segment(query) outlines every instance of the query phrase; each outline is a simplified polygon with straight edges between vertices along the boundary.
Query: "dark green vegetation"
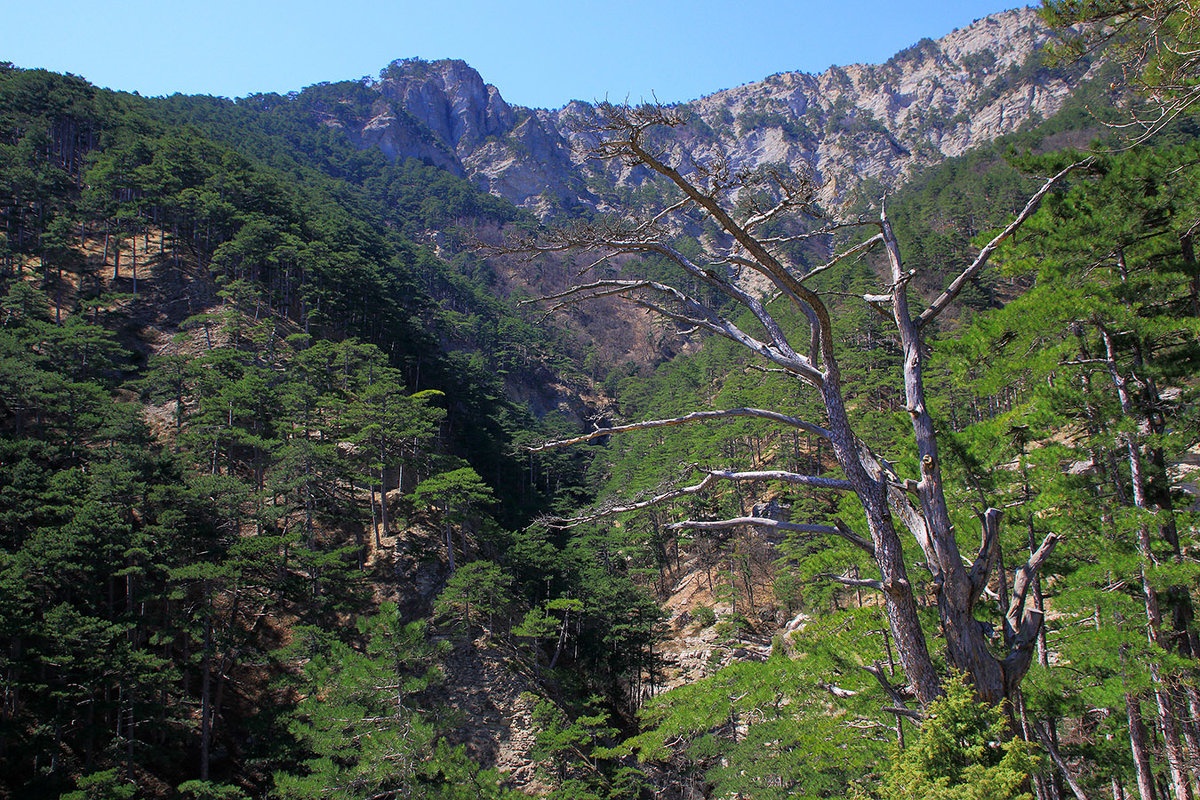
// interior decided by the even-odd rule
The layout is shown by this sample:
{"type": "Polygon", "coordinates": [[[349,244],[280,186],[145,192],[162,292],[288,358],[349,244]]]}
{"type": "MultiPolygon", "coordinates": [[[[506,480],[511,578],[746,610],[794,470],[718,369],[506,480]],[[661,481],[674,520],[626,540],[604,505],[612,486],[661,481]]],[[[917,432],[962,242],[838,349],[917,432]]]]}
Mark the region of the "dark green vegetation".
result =
{"type": "MultiPolygon", "coordinates": [[[[903,552],[945,694],[922,707],[915,703],[873,585],[875,562],[849,541],[804,532],[770,537],[757,527],[680,531],[674,519],[716,520],[785,508],[794,522],[866,528],[862,510],[845,498],[762,478],[561,530],[531,522],[696,481],[692,465],[843,478],[824,439],[745,418],[614,435],[602,446],[527,455],[517,445],[576,434],[574,421],[511,401],[550,379],[582,384],[586,349],[503,300],[495,265],[465,250],[466,230],[530,230],[535,222],[436,167],[355,150],[317,116],[352,112],[369,99],[356,83],[314,87],[293,97],[142,99],[100,91],[75,78],[0,68],[0,798],[515,797],[519,787],[485,766],[465,692],[494,677],[497,703],[520,703],[531,731],[529,776],[554,798],[716,797],[1187,798],[1200,766],[1195,495],[1182,492],[1196,455],[1200,273],[1192,237],[1200,216],[1200,142],[1186,117],[1137,149],[1103,155],[1054,191],[932,335],[927,376],[955,530],[966,554],[979,545],[978,510],[1004,508],[997,551],[1025,558],[1050,535],[1058,544],[1033,581],[1028,604],[1045,613],[1030,673],[1002,707],[982,704],[946,661],[933,584],[914,541],[903,552]],[[669,692],[671,638],[705,635],[710,643],[696,678],[669,692]],[[668,631],[660,603],[687,577],[705,589],[668,631]],[[752,646],[800,613],[795,632],[752,646]]],[[[1021,207],[1030,191],[1102,131],[1089,112],[1106,107],[1106,74],[1051,121],[921,174],[887,206],[921,304],[1021,207]]],[[[830,304],[850,415],[902,477],[920,475],[898,370],[902,352],[882,317],[861,299],[886,283],[883,259],[869,254],[813,279],[830,304]]],[[[748,405],[819,419],[814,394],[783,374],[758,372],[736,346],[720,339],[653,369],[588,361],[586,370],[626,420],[748,405]]],[[[1002,569],[976,609],[997,654],[1012,623],[1002,569]]],[[[667,263],[633,261],[625,271],[668,280],[667,263]]],[[[778,301],[770,306],[784,327],[802,324],[778,301]]]]}
{"type": "MultiPolygon", "coordinates": [[[[99,91],[77,78],[6,68],[0,71],[0,247],[2,294],[0,537],[3,703],[0,713],[0,795],[17,797],[128,796],[134,784],[141,796],[263,796],[277,783],[291,796],[322,796],[322,781],[376,794],[399,784],[425,797],[479,797],[469,782],[485,779],[446,735],[458,722],[442,712],[440,650],[415,622],[429,613],[432,599],[375,612],[374,590],[429,570],[436,585],[446,547],[461,560],[504,565],[506,594],[493,600],[528,608],[570,594],[573,630],[590,645],[572,664],[586,662],[591,680],[616,682],[647,644],[656,612],[627,578],[595,555],[593,543],[514,534],[561,495],[587,494],[582,457],[557,458],[553,475],[516,452],[515,440],[548,436],[560,424],[505,399],[505,383],[533,385],[567,365],[560,342],[487,291],[486,266],[466,253],[448,265],[405,237],[405,213],[420,227],[475,216],[485,225],[520,215],[438,170],[365,159],[397,206],[386,206],[366,189],[298,162],[268,166],[253,153],[285,141],[265,115],[230,133],[248,145],[237,151],[173,120],[179,101],[155,102],[99,91]],[[354,708],[367,717],[389,714],[397,738],[350,758],[327,720],[335,708],[354,708]],[[427,522],[431,538],[396,550],[397,531],[427,522]],[[379,670],[396,672],[391,686],[380,690],[379,670]],[[647,609],[641,626],[628,617],[639,604],[647,609]],[[470,500],[444,490],[475,486],[470,500]],[[390,773],[398,757],[418,766],[390,773]],[[366,680],[379,699],[362,696],[366,680]]],[[[332,172],[353,170],[356,151],[344,144],[320,165],[332,172]]],[[[293,119],[295,137],[318,136],[293,119]]]]}

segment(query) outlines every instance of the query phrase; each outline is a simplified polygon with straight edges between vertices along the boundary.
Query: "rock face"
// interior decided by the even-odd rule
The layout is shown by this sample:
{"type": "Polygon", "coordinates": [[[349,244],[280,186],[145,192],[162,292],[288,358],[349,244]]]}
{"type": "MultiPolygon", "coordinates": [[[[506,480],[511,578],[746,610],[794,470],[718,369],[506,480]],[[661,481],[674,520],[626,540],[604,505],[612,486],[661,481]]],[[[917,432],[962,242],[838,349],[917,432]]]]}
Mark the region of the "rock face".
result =
{"type": "MultiPolygon", "coordinates": [[[[1020,127],[1024,122],[1054,114],[1083,74],[1043,69],[1036,54],[1051,36],[1030,8],[994,14],[937,40],[924,39],[883,64],[834,67],[818,75],[792,71],[704,97],[683,106],[693,116],[664,145],[667,152],[688,152],[700,159],[725,150],[735,167],[749,168],[768,163],[807,165],[824,184],[822,201],[835,203],[868,178],[893,187],[913,168],[955,155],[1020,127]]],[[[416,157],[468,177],[485,190],[542,215],[579,206],[605,209],[610,197],[638,189],[648,176],[623,165],[584,159],[582,136],[571,127],[571,120],[592,110],[580,101],[554,111],[511,106],[466,63],[454,60],[427,62],[411,59],[391,63],[371,87],[379,94],[370,119],[355,120],[345,128],[358,147],[378,147],[389,159],[416,157]]]]}

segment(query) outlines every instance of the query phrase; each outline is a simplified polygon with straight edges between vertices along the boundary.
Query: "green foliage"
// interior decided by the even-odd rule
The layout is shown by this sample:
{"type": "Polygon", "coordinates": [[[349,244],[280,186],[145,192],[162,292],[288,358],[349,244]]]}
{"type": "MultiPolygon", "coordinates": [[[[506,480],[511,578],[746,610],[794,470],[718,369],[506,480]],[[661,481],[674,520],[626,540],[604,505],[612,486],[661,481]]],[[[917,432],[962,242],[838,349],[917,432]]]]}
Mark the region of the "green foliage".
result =
{"type": "Polygon", "coordinates": [[[610,745],[618,731],[611,724],[610,714],[604,710],[599,697],[591,697],[581,704],[577,714],[572,715],[548,699],[526,694],[525,699],[533,703],[532,719],[537,731],[531,754],[538,766],[539,777],[548,782],[552,788],[548,796],[557,800],[613,800],[638,796],[643,787],[636,770],[623,769],[607,758],[612,754],[610,745]]]}
{"type": "Polygon", "coordinates": [[[187,781],[179,786],[178,790],[182,795],[190,800],[248,800],[247,796],[240,788],[231,785],[217,784],[207,781],[187,781]]]}
{"type": "Polygon", "coordinates": [[[706,628],[711,626],[716,623],[717,617],[714,611],[710,606],[704,605],[700,605],[693,609],[692,616],[698,628],[706,628]]]}
{"type": "Polygon", "coordinates": [[[718,641],[725,641],[734,640],[748,633],[752,632],[752,627],[749,622],[745,617],[739,614],[732,614],[722,618],[715,631],[717,631],[718,641]]]}
{"type": "Polygon", "coordinates": [[[880,744],[857,734],[825,700],[827,696],[818,685],[820,681],[802,660],[776,657],[762,663],[736,663],[713,675],[659,696],[642,711],[644,731],[625,743],[642,761],[673,762],[678,775],[710,782],[715,794],[774,798],[795,797],[812,798],[838,796],[850,780],[864,773],[881,753],[880,744]]]}
{"type": "MultiPolygon", "coordinates": [[[[487,265],[470,255],[447,264],[399,234],[475,214],[516,222],[515,210],[424,164],[389,165],[342,142],[319,153],[301,151],[329,131],[301,111],[268,121],[270,102],[242,106],[238,124],[221,129],[222,100],[150,100],[102,91],[68,75],[0,68],[0,578],[0,659],[8,699],[0,723],[0,793],[47,799],[75,789],[97,796],[144,791],[151,782],[204,796],[264,793],[264,777],[293,758],[280,731],[290,703],[267,684],[282,668],[274,651],[289,624],[311,631],[316,652],[354,634],[339,626],[368,607],[366,529],[394,533],[381,514],[381,483],[402,473],[406,489],[431,475],[476,465],[470,500],[518,523],[549,502],[556,486],[534,487],[508,444],[519,427],[534,427],[531,413],[502,399],[504,376],[544,370],[558,357],[552,339],[490,292],[487,265]],[[179,333],[147,359],[141,332],[148,320],[179,333]],[[176,124],[175,103],[196,112],[198,126],[176,124]],[[382,206],[404,194],[403,209],[385,221],[382,206]]],[[[459,792],[445,775],[476,776],[440,743],[442,778],[427,780],[432,797],[459,792]]],[[[505,536],[484,519],[489,549],[505,536]]],[[[333,102],[333,93],[314,90],[312,102],[333,102]]]]}
{"type": "Polygon", "coordinates": [[[1195,54],[1200,37],[1200,15],[1191,4],[1130,2],[1114,0],[1043,0],[1042,17],[1061,37],[1052,50],[1059,63],[1075,64],[1097,53],[1102,53],[1121,68],[1133,96],[1125,97],[1137,142],[1172,128],[1179,119],[1188,124],[1188,112],[1197,99],[1197,78],[1200,66],[1195,54]]]}
{"type": "Polygon", "coordinates": [[[756,110],[747,110],[738,114],[736,119],[738,135],[745,135],[768,128],[777,128],[781,130],[785,139],[810,147],[816,144],[817,138],[814,132],[810,130],[803,120],[796,120],[791,115],[776,111],[756,110]]]}
{"type": "Polygon", "coordinates": [[[138,787],[118,776],[118,769],[108,769],[81,776],[76,783],[78,789],[62,794],[60,800],[127,800],[135,795],[138,787]]]}
{"type": "MultiPolygon", "coordinates": [[[[142,99],[98,90],[77,78],[0,66],[0,665],[7,699],[0,720],[0,794],[113,800],[168,785],[193,798],[264,796],[273,773],[276,797],[506,797],[499,780],[448,743],[435,641],[388,603],[372,614],[368,579],[393,580],[387,548],[364,533],[394,534],[383,492],[396,475],[419,512],[432,509],[462,562],[443,587],[436,608],[517,638],[519,661],[555,698],[535,701],[536,757],[555,798],[632,798],[648,779],[635,756],[730,797],[842,797],[853,782],[875,797],[1024,798],[1037,758],[956,680],[876,787],[869,787],[897,721],[881,714],[877,674],[902,682],[880,606],[825,581],[827,574],[869,575],[872,565],[858,548],[812,535],[792,535],[780,546],[774,603],[809,617],[798,634],[774,640],[767,662],[736,664],[649,701],[633,734],[632,708],[661,668],[662,610],[657,603],[690,548],[720,599],[738,603],[718,633],[732,638],[747,633],[744,537],[682,536],[664,526],[669,512],[719,519],[775,496],[805,522],[863,523],[854,505],[767,480],[569,531],[526,526],[538,509],[572,516],[594,493],[649,496],[667,482],[697,480],[693,465],[775,466],[838,477],[826,444],[749,420],[640,432],[588,448],[515,457],[512,446],[573,434],[571,420],[505,401],[507,387],[565,369],[566,342],[496,295],[502,279],[453,226],[531,225],[528,217],[433,165],[357,150],[337,128],[374,113],[377,97],[359,82],[322,85],[288,97],[142,99]],[[179,325],[179,337],[146,360],[127,346],[152,311],[179,325]],[[152,273],[109,275],[114,249],[146,266],[147,239],[159,239],[152,273]],[[448,261],[415,243],[434,233],[448,261]]],[[[973,504],[1005,506],[1004,552],[1024,551],[1052,532],[1060,541],[1037,590],[1047,607],[1046,659],[1023,684],[1026,712],[1049,727],[1066,719],[1079,733],[1060,744],[1090,783],[1129,779],[1127,700],[1192,675],[1194,657],[1147,642],[1145,593],[1158,592],[1173,642],[1194,633],[1196,514],[1182,510],[1171,465],[1196,443],[1198,146],[1185,119],[1153,147],[1105,157],[1054,195],[963,298],[968,310],[934,342],[929,378],[963,553],[977,546],[973,504]],[[1145,475],[1143,503],[1132,500],[1135,460],[1145,475]],[[1125,379],[1133,400],[1118,399],[1113,376],[1125,379]]],[[[1068,141],[1083,145],[1100,130],[1088,108],[1111,120],[1108,67],[1052,120],[927,171],[888,203],[917,290],[938,285],[1025,201],[1029,172],[1055,171],[1070,154],[1048,152],[1068,141]]],[[[705,407],[762,406],[814,419],[819,407],[784,376],[754,372],[730,343],[716,342],[652,368],[587,363],[627,418],[672,416],[705,407]]],[[[908,423],[894,375],[900,351],[859,297],[879,289],[874,264],[864,259],[811,279],[831,299],[850,415],[901,475],[920,474],[894,430],[908,423]]],[[[1032,59],[994,76],[996,54],[981,50],[961,64],[988,102],[1017,82],[1078,70],[1032,59]]],[[[812,119],[788,123],[766,103],[723,126],[774,127],[803,143],[812,119]]],[[[607,203],[659,204],[673,196],[660,182],[615,191],[592,180],[607,203]]],[[[883,132],[876,120],[843,105],[830,114],[831,132],[859,138],[883,132]]],[[[925,40],[880,71],[939,56],[925,40]]],[[[996,603],[980,601],[978,621],[1008,636],[996,603]]],[[[819,247],[786,250],[797,271],[817,262],[819,247]]],[[[624,268],[665,278],[666,263],[649,258],[624,268]]],[[[724,310],[719,294],[693,281],[683,289],[724,310]]],[[[675,246],[697,257],[702,241],[684,235],[675,246]]],[[[717,624],[713,609],[699,606],[697,625],[717,624]]],[[[785,328],[805,324],[771,304],[785,328]]],[[[924,125],[954,125],[932,108],[924,125]]],[[[912,542],[902,560],[922,560],[912,542]]],[[[1187,34],[1179,17],[1165,31],[1187,34]]]]}
{"type": "MultiPolygon", "coordinates": [[[[1130,781],[1128,692],[1153,689],[1152,673],[1183,674],[1174,654],[1146,642],[1146,591],[1157,592],[1177,630],[1190,629],[1195,580],[1192,566],[1174,554],[1194,540],[1191,516],[1180,512],[1166,468],[1196,436],[1197,422],[1190,398],[1195,390],[1195,263],[1188,232],[1195,219],[1195,143],[1142,148],[1098,158],[1093,168],[1047,202],[1023,229],[1021,240],[1001,253],[1002,277],[1025,288],[1003,307],[977,315],[952,338],[938,343],[935,361],[945,365],[937,413],[960,432],[951,439],[956,470],[995,505],[1010,504],[1002,534],[1009,546],[1034,547],[1048,533],[1061,537],[1042,587],[1045,603],[1056,611],[1045,632],[1050,664],[1032,669],[1023,689],[1027,713],[1049,719],[1086,718],[1103,707],[1103,722],[1093,739],[1061,745],[1065,756],[1088,764],[1094,791],[1107,780],[1130,781]],[[1142,506],[1136,505],[1132,489],[1139,480],[1142,506]],[[1125,400],[1119,398],[1118,381],[1127,380],[1125,400]],[[1155,560],[1173,565],[1160,575],[1155,560]]],[[[1028,162],[1042,170],[1072,156],[1058,154],[1028,162]]]]}
{"type": "Polygon", "coordinates": [[[463,565],[452,574],[438,598],[435,608],[438,612],[461,611],[469,634],[473,613],[487,618],[489,633],[495,626],[497,617],[505,618],[514,600],[511,590],[512,578],[493,562],[480,560],[463,565]]]}
{"type": "Polygon", "coordinates": [[[472,467],[460,468],[431,476],[416,486],[409,497],[417,507],[435,507],[443,523],[447,556],[451,572],[455,570],[455,558],[452,531],[452,526],[460,526],[460,540],[463,559],[467,557],[465,526],[476,520],[481,507],[491,502],[493,496],[491,491],[472,467]]]}
{"type": "Polygon", "coordinates": [[[416,505],[428,505],[440,507],[447,516],[455,521],[461,521],[478,506],[488,503],[492,498],[491,491],[475,470],[469,467],[461,468],[433,476],[420,483],[412,492],[411,499],[416,505]]]}
{"type": "Polygon", "coordinates": [[[305,667],[304,699],[298,704],[290,730],[307,754],[298,771],[276,773],[274,795],[281,798],[357,798],[395,793],[415,798],[506,797],[495,776],[473,765],[460,748],[451,748],[441,741],[435,723],[418,710],[420,695],[441,680],[434,662],[437,650],[427,639],[423,623],[402,624],[396,605],[384,602],[374,617],[360,619],[358,629],[365,641],[363,649],[333,642],[327,651],[314,654],[305,667]]]}
{"type": "Polygon", "coordinates": [[[1036,768],[1037,760],[1030,745],[1011,734],[1003,709],[979,703],[961,676],[945,682],[946,695],[928,706],[916,741],[894,758],[875,795],[890,800],[920,800],[928,797],[943,800],[1032,800],[1029,790],[1030,776],[1036,768]]]}
{"type": "Polygon", "coordinates": [[[223,311],[202,315],[207,342],[218,317],[235,339],[258,336],[283,319],[320,338],[354,336],[380,347],[408,391],[433,387],[450,398],[444,436],[510,501],[498,513],[512,524],[548,501],[550,492],[530,492],[506,444],[522,421],[522,410],[503,402],[504,376],[543,380],[546,370],[566,368],[553,329],[535,324],[489,290],[488,264],[466,252],[445,263],[395,232],[400,227],[413,236],[479,215],[495,222],[516,222],[517,211],[439,169],[416,163],[391,165],[378,153],[362,152],[318,121],[316,114],[348,112],[347,95],[362,100],[362,86],[351,83],[318,87],[298,98],[258,97],[237,103],[210,98],[143,99],[98,91],[81,80],[33,70],[11,70],[0,77],[0,92],[9,98],[0,127],[10,133],[0,171],[31,174],[29,194],[22,179],[0,184],[15,193],[1,205],[13,257],[40,257],[58,320],[68,309],[60,307],[72,290],[61,274],[82,271],[77,302],[90,300],[106,280],[94,257],[75,264],[80,226],[93,238],[103,229],[106,255],[157,228],[162,251],[153,283],[130,284],[127,274],[108,282],[137,294],[163,292],[162,302],[185,281],[198,280],[191,302],[226,301],[223,311]],[[20,145],[23,135],[52,137],[47,147],[20,145]]]}

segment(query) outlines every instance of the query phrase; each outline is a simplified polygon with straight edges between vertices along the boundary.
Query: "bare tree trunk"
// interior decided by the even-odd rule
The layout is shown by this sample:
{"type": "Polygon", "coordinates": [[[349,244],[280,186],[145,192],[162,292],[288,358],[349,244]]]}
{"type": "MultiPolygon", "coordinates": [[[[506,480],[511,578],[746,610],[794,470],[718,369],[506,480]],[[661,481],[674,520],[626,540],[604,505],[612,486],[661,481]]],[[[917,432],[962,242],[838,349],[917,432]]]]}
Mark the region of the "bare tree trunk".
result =
{"type": "Polygon", "coordinates": [[[1149,666],[1164,742],[1164,748],[1169,768],[1173,793],[1175,800],[1191,800],[1192,795],[1175,713],[1169,691],[1163,682],[1158,665],[1152,661],[1149,666]]]}
{"type": "Polygon", "coordinates": [[[948,654],[952,664],[967,674],[980,697],[991,703],[998,703],[1011,693],[1028,667],[1027,659],[1023,669],[1014,661],[1012,675],[1006,675],[1000,663],[991,653],[981,627],[973,616],[973,606],[979,595],[964,567],[943,493],[943,479],[934,423],[927,407],[923,382],[924,347],[919,327],[909,311],[904,273],[898,244],[885,215],[882,234],[891,267],[893,290],[890,297],[893,315],[903,348],[903,367],[906,402],[920,462],[920,480],[916,486],[926,542],[917,537],[930,561],[936,566],[935,575],[939,583],[937,602],[948,654]]]}
{"type": "MultiPolygon", "coordinates": [[[[1151,657],[1149,667],[1171,780],[1172,792],[1176,800],[1191,800],[1191,790],[1185,765],[1177,720],[1169,691],[1158,665],[1151,657]]],[[[1162,647],[1161,634],[1161,616],[1157,591],[1150,582],[1144,565],[1156,563],[1150,540],[1149,523],[1143,522],[1137,526],[1137,548],[1143,563],[1140,574],[1147,624],[1147,637],[1150,644],[1162,647]]],[[[1125,447],[1129,465],[1133,503],[1136,508],[1148,511],[1146,479],[1143,470],[1139,444],[1133,433],[1125,432],[1120,438],[1125,447]]],[[[1098,326],[1105,346],[1107,366],[1117,392],[1122,413],[1132,421],[1135,417],[1133,403],[1128,391],[1126,379],[1121,373],[1116,362],[1116,351],[1111,333],[1102,326],[1098,326]]]]}
{"type": "MultiPolygon", "coordinates": [[[[1012,705],[1015,710],[1015,721],[1019,722],[1021,738],[1027,742],[1034,742],[1037,738],[1037,734],[1027,713],[1022,694],[1018,691],[1011,697],[1012,705]]],[[[1037,800],[1051,800],[1051,790],[1044,770],[1039,769],[1031,778],[1032,787],[1037,800]]]]}
{"type": "Polygon", "coordinates": [[[1196,729],[1200,721],[1200,695],[1194,682],[1194,676],[1185,676],[1184,681],[1184,689],[1187,699],[1187,718],[1185,729],[1189,731],[1188,739],[1189,743],[1189,765],[1193,774],[1193,779],[1197,784],[1196,788],[1200,793],[1200,740],[1200,736],[1196,729]]]}
{"type": "MultiPolygon", "coordinates": [[[[951,664],[966,673],[978,694],[987,702],[998,703],[1015,692],[1030,664],[1043,614],[1025,604],[1029,586],[1055,543],[1051,534],[1016,574],[1005,615],[1005,637],[1010,649],[1003,662],[994,656],[974,611],[997,561],[1000,511],[988,509],[981,520],[982,542],[974,563],[964,564],[946,503],[935,426],[927,408],[923,382],[923,327],[935,320],[987,263],[991,254],[1029,218],[1056,183],[1082,164],[1073,164],[1044,183],[1010,224],[979,251],[978,257],[915,317],[908,308],[907,285],[914,273],[904,272],[897,243],[885,211],[879,215],[879,233],[799,276],[771,252],[776,240],[758,238],[759,226],[788,214],[809,214],[816,185],[806,177],[773,172],[769,178],[725,175],[726,162],[692,163],[682,172],[646,142],[649,131],[686,124],[684,118],[657,106],[629,107],[603,103],[596,110],[590,156],[644,166],[674,183],[684,199],[638,226],[599,226],[557,230],[507,249],[511,252],[559,252],[590,249],[610,254],[652,254],[672,262],[684,274],[687,285],[700,285],[738,304],[757,321],[752,333],[676,287],[649,280],[598,279],[545,298],[562,304],[619,294],[675,323],[727,337],[819,393],[829,430],[793,418],[786,423],[817,436],[828,440],[846,479],[833,486],[814,476],[790,475],[792,482],[854,492],[863,509],[870,540],[842,526],[800,526],[810,531],[840,536],[872,555],[880,580],[841,579],[842,584],[878,589],[908,684],[922,704],[943,693],[918,615],[916,589],[909,579],[897,519],[917,541],[931,572],[942,633],[951,664]],[[920,470],[919,480],[900,478],[857,434],[847,415],[830,311],[819,293],[804,284],[806,278],[883,243],[892,272],[887,294],[864,296],[878,312],[889,306],[903,350],[903,380],[920,470]],[[684,207],[702,214],[727,234],[734,247],[703,255],[713,263],[753,271],[766,278],[808,326],[792,340],[754,291],[676,250],[662,231],[670,228],[662,220],[684,207]],[[770,197],[762,207],[735,218],[727,203],[734,190],[770,197]]],[[[691,520],[674,524],[676,528],[734,527],[738,520],[715,522],[691,520]]],[[[566,446],[588,436],[542,446],[566,446]]],[[[737,493],[739,478],[726,474],[737,493]]],[[[668,499],[681,496],[679,491],[660,495],[668,499]]]]}
{"type": "MultiPolygon", "coordinates": [[[[1048,724],[1043,728],[1042,724],[1036,721],[1032,722],[1033,729],[1057,768],[1059,773],[1066,781],[1077,800],[1087,800],[1086,796],[1078,782],[1075,778],[1059,751],[1056,743],[1050,734],[1048,724]]],[[[1061,797],[1062,791],[1054,784],[1053,789],[1053,796],[1061,797]]]]}
{"type": "Polygon", "coordinates": [[[556,666],[562,652],[566,639],[570,615],[570,611],[565,611],[557,640],[555,651],[548,665],[548,669],[553,670],[556,666]]]}
{"type": "Polygon", "coordinates": [[[1188,273],[1190,273],[1189,296],[1192,316],[1200,317],[1200,266],[1197,262],[1192,234],[1190,231],[1180,237],[1181,252],[1188,273]]]}
{"type": "Polygon", "coordinates": [[[211,671],[212,649],[212,628],[210,604],[211,600],[211,587],[209,581],[204,581],[205,613],[203,649],[201,668],[201,727],[200,750],[200,781],[207,781],[209,777],[211,742],[211,671]]]}
{"type": "Polygon", "coordinates": [[[367,484],[371,514],[371,521],[375,544],[378,550],[381,546],[381,541],[375,502],[375,490],[373,482],[368,475],[367,484]]]}
{"type": "Polygon", "coordinates": [[[1140,702],[1135,695],[1127,691],[1124,696],[1129,725],[1131,752],[1138,784],[1140,800],[1157,800],[1145,729],[1141,713],[1140,702]]]}
{"type": "Polygon", "coordinates": [[[376,533],[376,545],[380,546],[380,533],[387,536],[388,530],[387,499],[386,485],[385,487],[383,469],[381,466],[379,485],[380,489],[379,493],[380,499],[380,525],[376,533]]]}
{"type": "Polygon", "coordinates": [[[903,557],[903,545],[895,528],[883,484],[863,467],[861,443],[851,433],[840,394],[826,390],[823,398],[830,413],[831,442],[836,456],[863,503],[877,563],[881,571],[885,611],[905,674],[923,704],[941,695],[941,684],[928,651],[924,632],[921,628],[916,605],[903,557]]]}

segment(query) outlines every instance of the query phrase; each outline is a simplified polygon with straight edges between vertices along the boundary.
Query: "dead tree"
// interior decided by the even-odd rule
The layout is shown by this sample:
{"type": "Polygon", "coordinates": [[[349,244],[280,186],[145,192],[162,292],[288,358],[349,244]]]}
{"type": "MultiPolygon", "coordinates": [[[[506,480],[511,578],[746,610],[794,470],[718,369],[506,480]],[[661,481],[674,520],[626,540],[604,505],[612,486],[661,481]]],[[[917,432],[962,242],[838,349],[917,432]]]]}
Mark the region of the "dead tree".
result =
{"type": "Polygon", "coordinates": [[[1000,510],[989,508],[980,512],[980,546],[968,563],[960,551],[945,498],[937,434],[927,406],[923,377],[926,355],[923,333],[986,264],[998,245],[1034,213],[1042,199],[1075,165],[1046,180],[1015,219],[918,315],[909,310],[908,285],[914,274],[906,270],[885,209],[876,220],[839,223],[822,216],[816,204],[818,185],[809,177],[783,168],[738,172],[724,159],[672,161],[657,144],[664,129],[684,124],[683,117],[657,104],[637,107],[601,104],[584,128],[592,157],[648,169],[672,183],[679,200],[645,219],[561,227],[504,248],[529,254],[582,251],[598,254],[592,269],[618,256],[655,254],[673,264],[694,282],[711,288],[751,313],[763,332],[754,334],[677,287],[649,279],[595,278],[543,299],[553,310],[599,297],[617,296],[686,328],[727,337],[751,351],[773,371],[786,373],[816,391],[824,408],[824,421],[803,420],[767,409],[706,410],[673,419],[649,420],[543,445],[544,450],[622,432],[739,416],[762,418],[827,440],[845,477],[832,479],[782,471],[769,473],[710,470],[698,484],[670,489],[650,498],[596,513],[629,511],[705,491],[720,482],[770,479],[856,495],[865,513],[867,536],[851,530],[845,523],[811,525],[745,517],[720,521],[683,520],[673,527],[709,529],[749,524],[841,537],[871,555],[880,575],[869,579],[831,578],[880,593],[908,684],[907,693],[923,704],[942,694],[941,679],[930,655],[902,547],[901,530],[914,538],[925,555],[949,662],[968,676],[982,700],[996,704],[1013,693],[1029,668],[1043,614],[1026,602],[1026,594],[1057,539],[1052,532],[1008,581],[1003,655],[993,654],[982,626],[973,613],[998,562],[1000,510]],[[902,477],[862,439],[848,415],[828,305],[808,281],[843,261],[877,247],[885,252],[892,278],[883,292],[862,299],[891,320],[903,352],[902,377],[920,474],[902,477]],[[875,233],[802,275],[777,254],[780,246],[858,226],[875,228],[875,233]],[[710,220],[720,228],[727,246],[706,254],[704,263],[688,257],[671,245],[679,215],[710,220]],[[801,331],[785,331],[768,309],[768,301],[741,279],[751,271],[770,283],[774,297],[789,301],[808,323],[801,331]],[[818,228],[795,235],[768,235],[763,229],[786,217],[807,219],[818,228]]]}

